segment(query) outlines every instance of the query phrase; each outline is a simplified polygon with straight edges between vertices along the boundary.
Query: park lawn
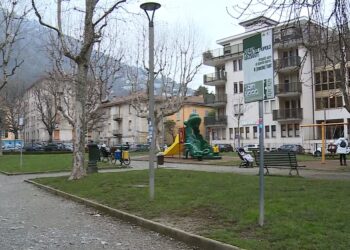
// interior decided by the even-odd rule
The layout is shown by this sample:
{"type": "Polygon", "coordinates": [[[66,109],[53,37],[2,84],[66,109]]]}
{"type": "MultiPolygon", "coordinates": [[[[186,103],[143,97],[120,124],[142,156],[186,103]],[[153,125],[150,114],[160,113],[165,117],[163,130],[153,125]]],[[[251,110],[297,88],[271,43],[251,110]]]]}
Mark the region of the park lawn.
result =
{"type": "Polygon", "coordinates": [[[132,171],[116,173],[95,174],[78,181],[68,181],[66,177],[42,178],[36,181],[75,195],[93,200],[106,205],[150,219],[171,225],[198,234],[247,249],[350,249],[350,194],[350,181],[311,180],[298,177],[284,177],[270,176],[265,178],[265,226],[262,228],[257,225],[258,216],[259,186],[258,176],[247,176],[243,175],[173,170],[157,169],[156,174],[155,200],[151,202],[148,198],[148,171],[132,171]]]}
{"type": "MultiPolygon", "coordinates": [[[[24,173],[45,172],[49,172],[70,171],[72,167],[72,162],[73,158],[72,154],[23,154],[23,164],[20,168],[20,155],[4,155],[0,157],[0,170],[9,173],[24,173]]],[[[98,168],[107,168],[114,167],[110,163],[98,162],[98,168]]],[[[89,156],[86,153],[85,158],[86,162],[89,156]]],[[[87,166],[87,161],[85,165],[87,166]]]]}

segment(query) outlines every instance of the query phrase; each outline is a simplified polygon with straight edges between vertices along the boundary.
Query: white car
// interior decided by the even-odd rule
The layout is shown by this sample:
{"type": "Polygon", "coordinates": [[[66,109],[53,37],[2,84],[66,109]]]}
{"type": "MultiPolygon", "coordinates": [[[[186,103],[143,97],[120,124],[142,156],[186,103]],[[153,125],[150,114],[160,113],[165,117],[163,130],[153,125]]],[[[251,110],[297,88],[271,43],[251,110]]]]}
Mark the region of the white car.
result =
{"type": "Polygon", "coordinates": [[[248,144],[250,145],[245,145],[243,148],[245,151],[246,152],[248,153],[253,151],[254,150],[259,150],[259,144],[248,144]]]}

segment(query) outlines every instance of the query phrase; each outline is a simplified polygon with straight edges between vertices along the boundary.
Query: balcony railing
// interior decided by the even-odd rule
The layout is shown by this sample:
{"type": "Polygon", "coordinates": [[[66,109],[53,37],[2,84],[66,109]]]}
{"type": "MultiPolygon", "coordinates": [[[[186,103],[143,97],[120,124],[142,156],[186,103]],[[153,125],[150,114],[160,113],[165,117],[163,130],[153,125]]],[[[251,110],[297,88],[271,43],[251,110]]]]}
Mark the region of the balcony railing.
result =
{"type": "Polygon", "coordinates": [[[302,86],[301,82],[292,82],[288,83],[284,83],[276,85],[275,86],[275,93],[276,95],[280,95],[292,93],[301,93],[302,91],[302,86]]]}
{"type": "Polygon", "coordinates": [[[287,120],[299,120],[303,119],[303,109],[301,108],[297,108],[293,109],[283,109],[273,110],[273,119],[274,121],[287,120]]]}
{"type": "Polygon", "coordinates": [[[302,37],[303,36],[299,33],[285,34],[279,32],[274,34],[274,43],[282,43],[289,42],[295,40],[301,39],[302,37]]]}
{"type": "Polygon", "coordinates": [[[298,56],[289,56],[291,57],[287,57],[275,60],[276,69],[283,69],[291,67],[299,67],[301,62],[301,58],[298,56]]]}
{"type": "Polygon", "coordinates": [[[122,131],[118,129],[119,130],[113,130],[112,132],[113,136],[121,136],[122,135],[122,131]]]}
{"type": "Polygon", "coordinates": [[[225,71],[220,71],[213,73],[210,74],[206,74],[203,76],[203,80],[205,84],[206,83],[217,81],[226,81],[227,79],[227,75],[225,71]]]}
{"type": "Polygon", "coordinates": [[[240,44],[228,46],[224,46],[224,48],[214,49],[216,50],[210,50],[203,53],[203,61],[207,61],[212,60],[218,58],[222,58],[227,56],[239,54],[243,52],[243,43],[240,44]]]}
{"type": "Polygon", "coordinates": [[[122,119],[121,115],[119,114],[114,114],[113,116],[113,120],[117,121],[121,121],[122,119]]]}
{"type": "Polygon", "coordinates": [[[212,116],[214,117],[207,116],[209,117],[204,117],[204,122],[205,126],[223,126],[227,125],[227,116],[217,116],[219,117],[212,116]]]}
{"type": "Polygon", "coordinates": [[[206,104],[210,105],[213,104],[227,103],[227,95],[225,94],[216,94],[215,96],[211,95],[206,96],[205,100],[204,100],[206,104]]]}

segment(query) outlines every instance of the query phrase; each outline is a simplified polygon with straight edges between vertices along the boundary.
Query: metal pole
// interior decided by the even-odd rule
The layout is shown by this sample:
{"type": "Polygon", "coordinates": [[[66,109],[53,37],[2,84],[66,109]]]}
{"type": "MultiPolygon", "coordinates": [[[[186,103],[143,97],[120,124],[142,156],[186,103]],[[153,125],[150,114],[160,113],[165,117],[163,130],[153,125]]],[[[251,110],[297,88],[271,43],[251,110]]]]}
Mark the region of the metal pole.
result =
{"type": "Polygon", "coordinates": [[[321,129],[322,147],[322,159],[321,163],[324,164],[325,164],[325,122],[322,122],[321,129]]]}
{"type": "Polygon", "coordinates": [[[154,178],[155,173],[154,168],[154,160],[155,142],[154,133],[155,129],[154,124],[155,124],[154,111],[154,31],[153,20],[149,21],[149,113],[151,125],[151,145],[149,155],[149,188],[150,200],[154,200],[155,193],[154,186],[155,181],[154,178]]]}
{"type": "Polygon", "coordinates": [[[259,101],[259,153],[260,157],[259,162],[259,187],[260,191],[259,210],[259,225],[262,226],[264,225],[264,131],[263,110],[263,101],[259,101]]]}
{"type": "Polygon", "coordinates": [[[164,123],[164,118],[163,109],[162,111],[162,150],[164,150],[165,142],[165,138],[164,123]]]}

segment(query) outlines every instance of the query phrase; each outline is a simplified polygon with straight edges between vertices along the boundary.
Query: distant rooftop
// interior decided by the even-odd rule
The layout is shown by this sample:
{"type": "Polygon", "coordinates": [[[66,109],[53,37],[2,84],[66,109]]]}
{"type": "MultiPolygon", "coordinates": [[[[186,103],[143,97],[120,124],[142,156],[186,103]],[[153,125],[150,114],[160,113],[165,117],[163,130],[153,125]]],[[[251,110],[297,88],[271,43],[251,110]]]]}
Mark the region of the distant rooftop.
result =
{"type": "Polygon", "coordinates": [[[264,16],[260,16],[244,21],[243,21],[238,24],[246,28],[246,30],[251,28],[252,26],[256,27],[255,26],[274,26],[280,23],[272,19],[268,18],[264,16]]]}

